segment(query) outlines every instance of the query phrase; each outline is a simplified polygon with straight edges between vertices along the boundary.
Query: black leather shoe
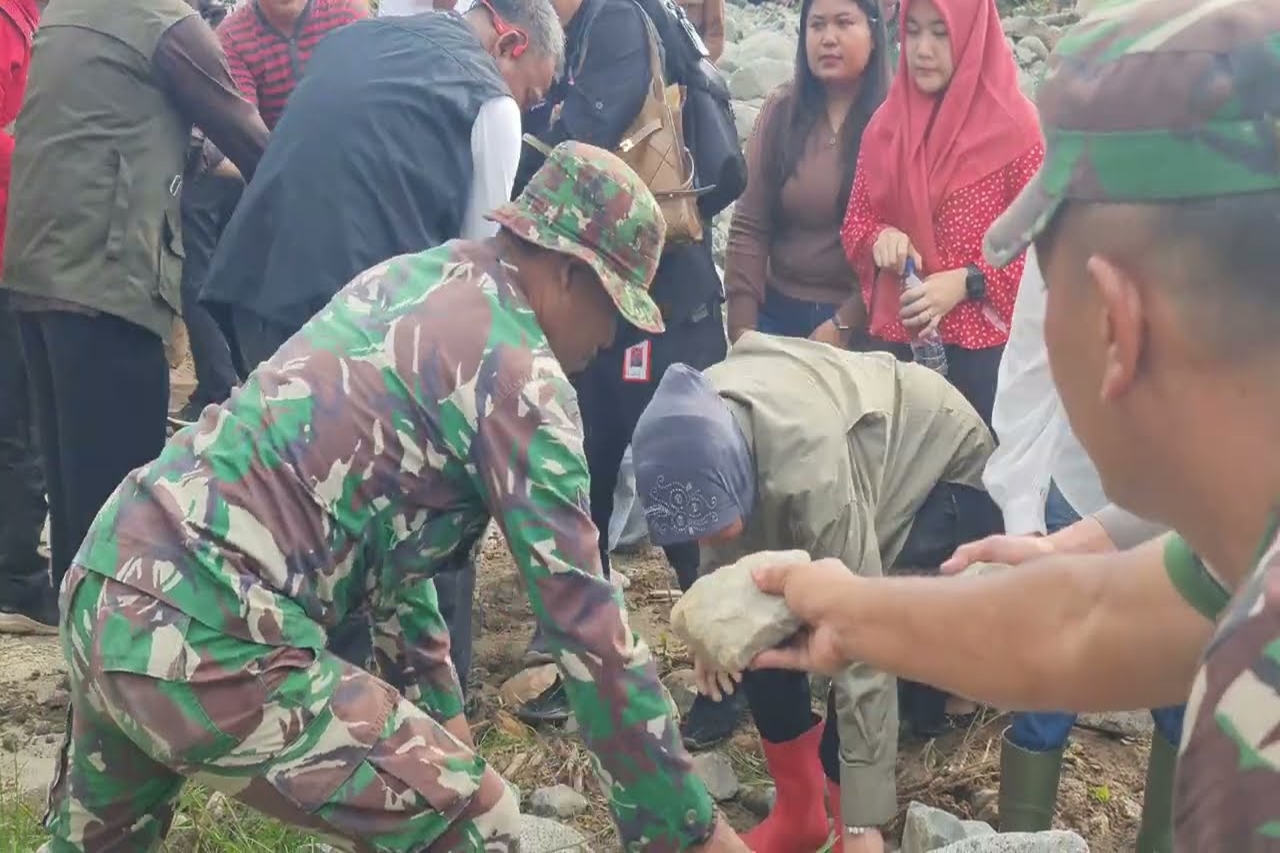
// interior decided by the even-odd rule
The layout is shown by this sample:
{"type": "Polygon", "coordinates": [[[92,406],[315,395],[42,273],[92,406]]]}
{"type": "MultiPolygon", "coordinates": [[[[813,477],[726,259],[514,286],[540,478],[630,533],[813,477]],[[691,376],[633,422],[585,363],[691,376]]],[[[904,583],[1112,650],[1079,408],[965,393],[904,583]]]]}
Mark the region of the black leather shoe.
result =
{"type": "Polygon", "coordinates": [[[541,723],[562,723],[568,720],[570,711],[566,692],[561,678],[557,677],[553,684],[536,697],[515,708],[515,717],[532,726],[541,723]]]}
{"type": "Polygon", "coordinates": [[[684,745],[690,752],[709,749],[731,737],[744,717],[747,709],[745,694],[740,690],[719,703],[701,694],[697,695],[688,713],[681,722],[681,732],[684,745]]]}
{"type": "Polygon", "coordinates": [[[56,636],[59,630],[59,615],[56,596],[48,586],[37,588],[22,596],[23,600],[15,602],[0,601],[0,634],[56,636]]]}

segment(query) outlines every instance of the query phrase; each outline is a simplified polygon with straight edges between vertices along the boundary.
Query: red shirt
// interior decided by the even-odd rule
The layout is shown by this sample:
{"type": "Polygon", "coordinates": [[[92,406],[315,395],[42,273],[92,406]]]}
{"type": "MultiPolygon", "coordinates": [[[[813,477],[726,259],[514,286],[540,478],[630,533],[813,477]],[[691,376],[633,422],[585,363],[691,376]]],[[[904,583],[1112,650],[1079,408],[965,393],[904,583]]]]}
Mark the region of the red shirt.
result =
{"type": "Polygon", "coordinates": [[[234,79],[243,96],[257,107],[266,127],[274,128],[316,45],[324,36],[335,29],[368,16],[368,7],[364,0],[310,0],[296,22],[293,33],[287,36],[268,21],[255,2],[248,2],[233,11],[218,27],[217,32],[234,79]]]}
{"type": "MultiPolygon", "coordinates": [[[[943,318],[938,329],[944,342],[975,350],[1005,344],[1025,259],[1021,257],[1002,269],[991,268],[984,259],[982,245],[986,232],[1038,170],[1044,157],[1043,145],[1037,145],[1001,169],[947,196],[933,216],[941,269],[922,271],[922,276],[975,264],[986,276],[986,298],[981,302],[962,301],[943,318]],[[984,305],[1002,321],[1003,329],[986,316],[984,305]]],[[[873,207],[868,193],[865,174],[860,161],[841,235],[843,247],[861,283],[863,299],[870,312],[877,277],[872,254],[873,243],[887,224],[881,221],[873,207]]],[[[905,343],[912,339],[904,327],[896,320],[877,336],[884,341],[905,343]]]]}
{"type": "Polygon", "coordinates": [[[38,11],[33,0],[0,0],[0,262],[3,258],[4,237],[14,139],[9,130],[21,108],[26,87],[33,35],[38,23],[38,11]]]}

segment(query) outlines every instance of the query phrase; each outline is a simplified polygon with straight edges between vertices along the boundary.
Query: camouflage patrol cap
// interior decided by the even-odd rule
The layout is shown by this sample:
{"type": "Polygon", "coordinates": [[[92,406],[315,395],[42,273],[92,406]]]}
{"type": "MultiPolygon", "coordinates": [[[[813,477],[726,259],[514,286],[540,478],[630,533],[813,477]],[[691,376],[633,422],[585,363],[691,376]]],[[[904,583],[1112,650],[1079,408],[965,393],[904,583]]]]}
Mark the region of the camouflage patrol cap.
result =
{"type": "Polygon", "coordinates": [[[635,172],[613,153],[584,143],[571,141],[557,145],[517,199],[492,211],[487,217],[530,243],[578,258],[591,267],[625,319],[641,330],[657,333],[665,330],[660,311],[648,293],[664,244],[666,223],[655,197],[635,172]]]}
{"type": "Polygon", "coordinates": [[[1154,203],[1209,198],[1280,189],[1280,3],[1275,0],[1113,0],[1100,4],[1062,38],[1050,59],[1050,69],[1036,96],[1045,137],[1046,151],[1043,167],[986,235],[985,255],[993,265],[1002,266],[1014,259],[1042,232],[1065,201],[1154,203]]]}

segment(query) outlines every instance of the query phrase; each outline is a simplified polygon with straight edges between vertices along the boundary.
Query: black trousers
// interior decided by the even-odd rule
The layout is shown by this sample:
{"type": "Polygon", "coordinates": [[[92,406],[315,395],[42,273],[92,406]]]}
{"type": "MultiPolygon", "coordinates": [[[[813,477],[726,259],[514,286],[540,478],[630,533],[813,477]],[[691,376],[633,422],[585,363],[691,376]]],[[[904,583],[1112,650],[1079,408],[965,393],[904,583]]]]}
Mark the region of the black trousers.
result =
{"type": "Polygon", "coordinates": [[[38,552],[40,536],[47,510],[26,365],[22,350],[17,317],[8,307],[4,294],[0,291],[0,606],[24,607],[36,596],[44,594],[48,584],[48,565],[38,552]]]}
{"type": "MultiPolygon", "coordinates": [[[[449,630],[451,645],[450,656],[455,666],[465,697],[467,689],[475,637],[472,612],[476,579],[476,564],[469,554],[464,558],[460,558],[457,567],[436,576],[435,583],[442,616],[449,630]]],[[[262,362],[272,357],[279,348],[300,329],[266,319],[242,309],[231,308],[230,319],[239,371],[245,377],[262,362]]],[[[360,611],[351,614],[328,633],[329,650],[354,665],[366,668],[373,659],[372,628],[368,612],[360,611]]],[[[408,685],[395,683],[392,678],[392,685],[402,690],[408,685]]],[[[317,311],[324,305],[318,305],[313,307],[317,311]]]]}
{"type": "Polygon", "coordinates": [[[239,380],[227,339],[209,311],[200,303],[200,295],[213,253],[243,191],[244,183],[240,178],[209,174],[184,184],[181,201],[183,242],[185,250],[182,281],[182,316],[188,332],[197,383],[191,399],[198,406],[222,403],[239,380]]]}
{"type": "Polygon", "coordinates": [[[258,365],[272,357],[275,353],[301,327],[283,324],[269,320],[243,309],[232,307],[230,311],[231,349],[237,372],[245,379],[258,365]]]}
{"type": "MultiPolygon", "coordinates": [[[[932,490],[914,519],[911,532],[894,566],[901,567],[938,566],[961,544],[998,532],[1002,524],[1000,510],[985,492],[958,484],[941,483],[932,490]]],[[[797,738],[816,724],[811,710],[808,677],[802,673],[779,670],[750,670],[744,673],[742,683],[756,726],[763,740],[770,743],[783,743],[797,738]]],[[[938,726],[945,713],[946,694],[929,686],[899,680],[899,712],[902,719],[914,724],[917,729],[938,726]]],[[[829,698],[819,751],[825,773],[832,782],[840,780],[840,738],[835,716],[833,691],[829,698]]]]}
{"type": "Polygon", "coordinates": [[[144,328],[114,316],[55,311],[17,313],[33,396],[49,498],[52,582],[56,590],[90,526],[103,504],[129,472],[153,460],[164,447],[169,393],[169,368],[162,339],[144,328]]]}
{"type": "MultiPolygon", "coordinates": [[[[698,311],[690,321],[674,324],[661,335],[651,335],[621,324],[614,345],[600,353],[584,371],[573,378],[585,432],[585,450],[590,476],[590,503],[592,519],[600,533],[599,548],[604,575],[609,575],[608,532],[619,468],[638,419],[650,401],[660,379],[670,365],[680,362],[702,370],[723,360],[728,350],[719,303],[698,311]],[[628,351],[631,351],[632,379],[627,378],[628,351]],[[636,365],[647,366],[643,380],[636,365]],[[645,348],[645,354],[637,355],[633,347],[645,348]]],[[[699,556],[696,542],[664,548],[683,590],[696,581],[699,556]]]]}
{"type": "MultiPolygon", "coordinates": [[[[972,405],[986,425],[990,428],[995,398],[999,366],[1004,352],[1004,345],[981,349],[969,349],[949,344],[945,346],[948,365],[947,379],[972,405]]],[[[864,337],[850,347],[862,351],[886,351],[891,353],[900,361],[913,362],[912,352],[908,344],[882,341],[864,337]]]]}

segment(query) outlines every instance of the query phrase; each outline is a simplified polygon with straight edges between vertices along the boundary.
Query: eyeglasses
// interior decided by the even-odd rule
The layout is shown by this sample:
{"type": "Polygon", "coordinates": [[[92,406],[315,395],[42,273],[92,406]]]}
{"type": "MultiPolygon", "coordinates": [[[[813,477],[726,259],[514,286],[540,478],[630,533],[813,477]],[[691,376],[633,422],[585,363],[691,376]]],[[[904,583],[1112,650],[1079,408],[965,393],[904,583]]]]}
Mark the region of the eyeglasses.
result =
{"type": "Polygon", "coordinates": [[[521,29],[510,24],[497,12],[488,0],[475,0],[488,11],[492,19],[495,30],[500,38],[506,34],[513,33],[519,36],[521,42],[512,49],[511,53],[512,59],[519,59],[529,45],[529,38],[527,33],[521,29]]]}

